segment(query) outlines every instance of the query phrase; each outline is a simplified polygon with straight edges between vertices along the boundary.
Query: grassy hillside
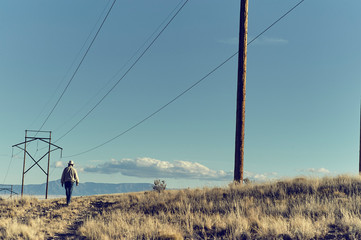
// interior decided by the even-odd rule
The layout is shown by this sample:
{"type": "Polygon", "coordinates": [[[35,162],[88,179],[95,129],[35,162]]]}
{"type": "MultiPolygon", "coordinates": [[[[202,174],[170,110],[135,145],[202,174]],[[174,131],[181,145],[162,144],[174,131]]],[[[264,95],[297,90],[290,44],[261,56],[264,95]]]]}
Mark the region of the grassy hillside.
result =
{"type": "Polygon", "coordinates": [[[0,200],[0,239],[7,239],[361,239],[361,179],[356,177],[341,176],[334,178],[312,179],[301,178],[262,184],[249,184],[241,186],[232,185],[225,188],[214,188],[175,190],[164,191],[163,193],[151,192],[83,197],[76,197],[70,206],[66,208],[64,199],[41,200],[27,198],[12,200],[0,200]]]}

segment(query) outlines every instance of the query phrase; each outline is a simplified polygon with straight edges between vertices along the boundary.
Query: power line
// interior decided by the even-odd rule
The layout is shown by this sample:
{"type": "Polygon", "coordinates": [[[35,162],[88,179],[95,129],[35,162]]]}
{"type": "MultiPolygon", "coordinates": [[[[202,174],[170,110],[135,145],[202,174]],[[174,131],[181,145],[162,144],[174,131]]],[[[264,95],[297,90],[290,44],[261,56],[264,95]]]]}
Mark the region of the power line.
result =
{"type": "MultiPolygon", "coordinates": [[[[35,135],[36,136],[41,130],[60,101],[60,100],[69,86],[79,68],[86,56],[102,27],[110,12],[114,5],[116,0],[114,0],[106,15],[97,31],[96,35],[94,37],[81,61],[78,65],[77,69],[76,70],[73,74],[66,87],[57,101],[55,105],[38,131],[35,135]]],[[[71,66],[65,75],[63,79],[58,85],[53,95],[56,93],[65,79],[65,76],[69,73],[72,66],[74,66],[76,61],[85,47],[86,43],[88,42],[90,38],[92,33],[94,32],[96,27],[100,21],[101,20],[101,16],[103,16],[108,4],[109,4],[110,0],[109,0],[107,5],[105,6],[96,23],[93,28],[84,42],[77,55],[70,66],[71,66]]],[[[30,125],[30,126],[34,124],[49,103],[51,101],[48,101],[43,108],[39,114],[35,119],[30,125]]],[[[19,152],[14,155],[16,156],[22,151],[19,151],[19,152]]],[[[37,151],[39,150],[38,148],[37,151]]]]}
{"type": "Polygon", "coordinates": [[[147,47],[134,62],[122,76],[95,105],[92,109],[89,110],[83,118],[82,118],[69,130],[58,139],[55,141],[58,141],[64,137],[77,127],[86,117],[90,115],[90,114],[95,108],[99,106],[102,101],[108,96],[125,77],[133,68],[151,47],[160,36],[175,18],[184,7],[187,3],[190,0],[186,0],[178,10],[167,23],[152,41],[147,47]]]}
{"type": "Polygon", "coordinates": [[[42,131],[41,130],[57,106],[73,80],[83,62],[93,44],[103,26],[109,15],[116,1],[117,0],[114,0],[106,15],[103,20],[96,33],[86,51],[78,65],[72,76],[68,82],[66,86],[60,96],[52,109],[41,126],[38,131],[42,131]]]}
{"type": "Polygon", "coordinates": [[[64,158],[77,156],[91,151],[96,149],[112,141],[130,131],[138,126],[158,113],[185,94],[193,88],[199,84],[208,77],[220,68],[231,59],[239,53],[237,52],[236,52],[207,74],[202,78],[189,87],[167,103],[165,104],[154,112],[142,120],[135,124],[131,127],[121,133],[107,141],[99,145],[81,153],[69,156],[64,157],[64,158]]]}
{"type": "Polygon", "coordinates": [[[4,185],[7,178],[10,168],[10,167],[12,163],[12,161],[14,157],[13,153],[13,149],[12,148],[12,153],[8,167],[3,181],[3,183],[4,185]]]}
{"type": "MultiPolygon", "coordinates": [[[[134,53],[123,65],[108,81],[105,85],[84,104],[74,115],[57,129],[61,128],[64,124],[77,116],[81,111],[83,109],[87,106],[90,105],[91,101],[95,98],[113,81],[126,67],[139,53],[153,37],[161,28],[163,26],[166,24],[167,20],[171,18],[171,17],[181,5],[183,1],[184,0],[181,0],[178,4],[168,15],[159,25],[153,32],[144,42],[134,53]]],[[[60,138],[55,141],[54,142],[58,141],[66,135],[66,133],[64,136],[60,138]]]]}
{"type": "MultiPolygon", "coordinates": [[[[174,98],[152,113],[140,121],[119,134],[112,138],[96,146],[84,151],[77,154],[66,156],[63,158],[68,158],[81,155],[87,153],[103,146],[113,141],[128,132],[140,125],[161,111],[174,102],[186,93],[199,84],[220,68],[238,54],[238,51],[232,55],[225,60],[220,64],[208,73],[202,78],[196,82],[188,88],[179,94],[174,98]]],[[[247,43],[247,45],[249,45],[266,32],[282,19],[290,13],[296,8],[303,2],[306,0],[301,0],[300,2],[293,7],[287,12],[279,18],[268,27],[259,34],[257,36],[247,43]]]]}
{"type": "Polygon", "coordinates": [[[97,26],[98,26],[102,16],[103,16],[110,2],[110,0],[109,0],[102,12],[99,16],[98,19],[83,44],[73,61],[68,69],[66,73],[63,77],[61,81],[60,80],[55,90],[40,112],[34,120],[29,126],[27,129],[30,129],[40,117],[50,103],[53,98],[54,98],[56,94],[68,75],[75,64],[77,59],[79,58],[91,36],[95,31],[96,27],[97,26]]]}
{"type": "Polygon", "coordinates": [[[279,18],[268,27],[260,33],[249,42],[246,44],[248,45],[250,44],[266,32],[281,20],[290,13],[302,3],[306,0],[302,0],[298,3],[288,11],[279,18]]]}

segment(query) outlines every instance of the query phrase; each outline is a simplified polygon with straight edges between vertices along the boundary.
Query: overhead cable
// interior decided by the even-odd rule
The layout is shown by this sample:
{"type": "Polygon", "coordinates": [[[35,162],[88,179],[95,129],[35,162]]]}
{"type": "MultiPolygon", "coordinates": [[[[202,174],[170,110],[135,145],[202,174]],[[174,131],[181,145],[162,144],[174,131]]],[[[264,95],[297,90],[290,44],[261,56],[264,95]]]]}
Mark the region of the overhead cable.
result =
{"type": "MultiPolygon", "coordinates": [[[[95,32],[96,26],[98,26],[102,16],[104,16],[104,14],[107,8],[108,8],[108,3],[104,8],[98,19],[83,44],[73,61],[66,73],[63,77],[61,81],[60,80],[56,88],[50,98],[43,107],[39,114],[37,116],[27,129],[30,129],[40,117],[50,103],[52,99],[53,99],[68,75],[75,64],[77,60],[80,56],[84,49],[92,34],[95,32]]],[[[111,1],[110,0],[107,2],[109,3],[111,1]]]]}
{"type": "Polygon", "coordinates": [[[6,173],[4,177],[3,184],[4,185],[6,181],[10,168],[10,167],[12,163],[13,158],[14,158],[13,150],[12,148],[12,153],[9,163],[6,173]]]}
{"type": "Polygon", "coordinates": [[[288,11],[280,17],[264,30],[255,37],[249,42],[246,44],[248,45],[250,44],[266,32],[281,20],[290,13],[302,3],[306,0],[302,0],[298,3],[288,11]]]}
{"type": "Polygon", "coordinates": [[[98,148],[116,139],[135,128],[158,113],[185,94],[186,93],[199,84],[208,77],[221,67],[231,59],[239,53],[237,52],[227,59],[207,74],[202,78],[189,87],[167,103],[145,118],[132,126],[126,130],[116,136],[101,144],[86,151],[73,155],[64,157],[64,158],[68,157],[72,157],[76,156],[89,152],[98,148]]]}
{"type": "MultiPolygon", "coordinates": [[[[81,155],[87,153],[103,146],[113,141],[128,132],[132,130],[146,121],[164,109],[172,103],[174,102],[182,96],[193,88],[198,85],[216,71],[237,55],[238,55],[238,51],[232,55],[225,60],[220,64],[208,73],[202,78],[196,82],[188,88],[179,94],[174,98],[143,119],[127,129],[119,134],[108,140],[96,146],[82,152],[64,157],[64,158],[68,158],[81,155]]],[[[306,0],[301,0],[301,1],[279,18],[263,31],[246,44],[249,45],[266,32],[277,23],[286,16],[290,13],[303,2],[306,0]]]]}
{"type": "Polygon", "coordinates": [[[98,107],[103,100],[108,96],[125,77],[134,67],[144,55],[151,47],[165,30],[175,18],[184,7],[187,3],[190,0],[186,0],[178,10],[167,23],[152,41],[147,47],[134,62],[122,76],[100,100],[95,104],[93,108],[88,111],[86,115],[82,118],[69,130],[58,139],[55,141],[58,141],[64,137],[77,127],[94,109],[98,107]]]}
{"type": "Polygon", "coordinates": [[[52,109],[41,126],[38,131],[40,131],[48,120],[51,115],[52,114],[62,98],[64,94],[67,90],[74,78],[83,62],[93,44],[97,37],[104,24],[108,17],[116,1],[117,0],[114,0],[107,13],[97,31],[87,49],[81,60],[78,65],[74,72],[63,91],[52,109]]]}
{"type": "MultiPolygon", "coordinates": [[[[176,6],[153,32],[144,42],[134,53],[123,65],[108,81],[105,85],[84,104],[77,113],[74,114],[68,121],[72,119],[80,113],[80,111],[90,104],[92,100],[96,97],[114,80],[126,67],[141,51],[146,45],[149,41],[150,42],[153,37],[161,28],[163,26],[166,24],[167,20],[171,18],[171,17],[181,5],[183,1],[184,0],[181,0],[177,6],[176,6]]],[[[53,142],[58,142],[61,138],[65,137],[66,133],[65,135],[53,142]]],[[[57,128],[60,129],[61,127],[57,128]]]]}

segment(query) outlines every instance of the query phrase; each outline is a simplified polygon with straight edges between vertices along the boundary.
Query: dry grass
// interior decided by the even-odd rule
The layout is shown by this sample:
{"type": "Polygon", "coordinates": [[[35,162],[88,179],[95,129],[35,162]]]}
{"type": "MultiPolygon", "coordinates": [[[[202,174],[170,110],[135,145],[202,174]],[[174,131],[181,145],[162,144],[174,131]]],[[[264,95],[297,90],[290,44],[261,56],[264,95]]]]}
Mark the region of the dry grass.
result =
{"type": "Polygon", "coordinates": [[[151,192],[83,197],[74,198],[72,203],[69,207],[65,207],[65,199],[41,200],[28,198],[13,200],[0,200],[0,239],[185,239],[361,239],[361,211],[359,205],[361,198],[361,179],[357,177],[340,176],[335,178],[311,179],[293,179],[263,184],[231,185],[225,188],[215,188],[172,190],[165,191],[161,193],[151,192]]]}

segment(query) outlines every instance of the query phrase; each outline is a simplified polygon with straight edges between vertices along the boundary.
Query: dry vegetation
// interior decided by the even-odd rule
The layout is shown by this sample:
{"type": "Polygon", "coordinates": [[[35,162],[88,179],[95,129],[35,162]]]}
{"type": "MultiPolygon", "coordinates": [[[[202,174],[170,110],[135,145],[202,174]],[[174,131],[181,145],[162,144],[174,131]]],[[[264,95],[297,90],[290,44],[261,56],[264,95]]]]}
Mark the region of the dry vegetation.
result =
{"type": "Polygon", "coordinates": [[[301,178],[262,184],[249,184],[241,186],[232,185],[224,188],[215,188],[170,190],[159,193],[155,191],[149,192],[72,198],[74,199],[69,207],[65,207],[65,199],[41,200],[29,198],[6,200],[0,200],[0,239],[361,239],[361,210],[359,205],[361,201],[361,180],[357,177],[341,176],[334,178],[312,179],[301,178]]]}

